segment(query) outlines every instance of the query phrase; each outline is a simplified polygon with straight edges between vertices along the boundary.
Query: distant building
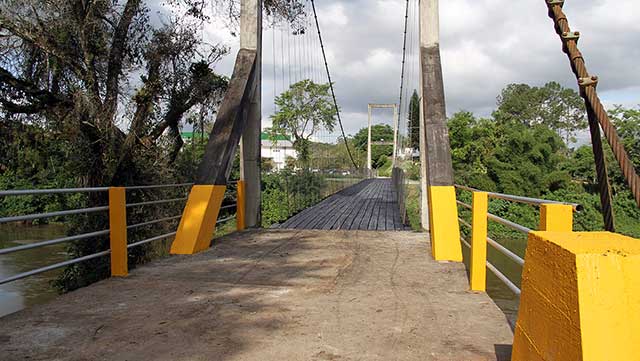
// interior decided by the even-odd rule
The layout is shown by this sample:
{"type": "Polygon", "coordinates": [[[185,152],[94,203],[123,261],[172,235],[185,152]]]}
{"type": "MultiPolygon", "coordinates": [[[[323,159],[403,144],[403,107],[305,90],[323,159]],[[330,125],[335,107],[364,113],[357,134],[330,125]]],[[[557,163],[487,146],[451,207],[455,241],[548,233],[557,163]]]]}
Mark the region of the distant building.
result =
{"type": "Polygon", "coordinates": [[[204,136],[204,140],[207,140],[209,136],[208,132],[203,134],[199,132],[186,132],[184,131],[180,133],[182,140],[186,143],[191,143],[194,139],[195,138],[199,140],[204,136]]]}
{"type": "MultiPolygon", "coordinates": [[[[293,147],[293,143],[288,136],[277,136],[275,139],[268,134],[263,132],[261,135],[261,157],[272,161],[274,166],[274,170],[281,170],[285,168],[286,164],[286,160],[289,156],[297,160],[297,153],[293,147]]],[[[193,142],[194,138],[199,140],[201,136],[201,133],[187,132],[181,132],[181,137],[186,144],[193,142]]],[[[208,140],[208,134],[204,134],[204,139],[208,140]]]]}
{"type": "Polygon", "coordinates": [[[261,152],[261,157],[267,159],[272,159],[274,166],[274,170],[281,170],[285,168],[287,156],[297,159],[297,153],[293,147],[293,143],[288,136],[276,136],[275,139],[268,134],[263,132],[261,135],[261,143],[262,147],[261,152]]]}

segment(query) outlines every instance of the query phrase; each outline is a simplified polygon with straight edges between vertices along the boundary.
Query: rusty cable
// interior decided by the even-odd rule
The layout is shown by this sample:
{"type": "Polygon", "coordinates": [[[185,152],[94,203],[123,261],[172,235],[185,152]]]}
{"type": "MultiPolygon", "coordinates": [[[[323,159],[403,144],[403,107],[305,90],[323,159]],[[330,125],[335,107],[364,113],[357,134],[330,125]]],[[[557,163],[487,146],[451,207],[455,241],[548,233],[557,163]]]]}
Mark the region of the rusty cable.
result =
{"type": "MultiPolygon", "coordinates": [[[[545,0],[549,10],[549,15],[554,21],[556,31],[563,42],[563,50],[569,58],[572,69],[577,78],[581,96],[585,99],[599,123],[610,146],[635,199],[638,206],[640,207],[640,176],[636,173],[635,168],[624,147],[615,128],[610,119],[596,92],[596,88],[598,80],[596,76],[589,75],[582,55],[578,48],[577,44],[579,36],[579,32],[571,32],[568,20],[563,10],[564,0],[545,0]]],[[[594,152],[599,151],[594,147],[594,152]]]]}

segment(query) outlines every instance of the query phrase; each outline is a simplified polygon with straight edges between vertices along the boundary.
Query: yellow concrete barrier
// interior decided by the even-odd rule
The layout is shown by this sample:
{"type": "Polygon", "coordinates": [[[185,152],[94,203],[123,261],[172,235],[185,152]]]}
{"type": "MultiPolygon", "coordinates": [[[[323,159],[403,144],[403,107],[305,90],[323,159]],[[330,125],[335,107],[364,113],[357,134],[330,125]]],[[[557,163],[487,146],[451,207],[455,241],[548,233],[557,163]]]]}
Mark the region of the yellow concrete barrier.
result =
{"type": "Polygon", "coordinates": [[[488,220],[487,216],[488,210],[488,194],[484,192],[473,192],[472,213],[472,232],[470,274],[470,287],[472,291],[486,291],[486,272],[487,250],[487,234],[488,220]]]}
{"type": "Polygon", "coordinates": [[[245,207],[245,201],[246,193],[245,182],[241,179],[237,184],[237,195],[236,216],[236,220],[237,230],[240,231],[244,230],[246,228],[245,207]]]}
{"type": "Polygon", "coordinates": [[[518,319],[515,330],[512,361],[552,360],[557,361],[616,361],[640,359],[640,240],[606,232],[579,233],[563,232],[531,232],[529,237],[522,280],[522,290],[518,319]]]}
{"type": "Polygon", "coordinates": [[[111,275],[114,277],[123,277],[128,275],[127,231],[126,208],[126,193],[125,188],[119,187],[111,187],[109,190],[109,212],[110,234],[110,251],[111,275]]]}
{"type": "Polygon", "coordinates": [[[185,207],[175,239],[171,247],[170,254],[192,254],[200,252],[209,248],[215,231],[216,224],[226,189],[226,185],[194,185],[191,191],[185,207]]]}
{"type": "Polygon", "coordinates": [[[569,205],[557,204],[544,204],[540,206],[540,230],[543,231],[571,232],[573,229],[573,207],[569,205]]]}
{"type": "Polygon", "coordinates": [[[460,240],[460,233],[455,188],[452,186],[430,186],[428,192],[430,213],[429,211],[432,254],[435,260],[440,261],[451,261],[462,262],[462,252],[460,240]]]}

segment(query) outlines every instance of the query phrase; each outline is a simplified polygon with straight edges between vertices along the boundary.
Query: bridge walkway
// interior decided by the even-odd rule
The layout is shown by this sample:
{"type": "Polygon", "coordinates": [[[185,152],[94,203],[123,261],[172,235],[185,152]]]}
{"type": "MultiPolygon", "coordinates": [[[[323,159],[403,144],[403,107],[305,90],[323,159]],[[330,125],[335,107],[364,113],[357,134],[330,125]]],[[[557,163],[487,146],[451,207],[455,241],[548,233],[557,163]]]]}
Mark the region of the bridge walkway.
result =
{"type": "Polygon", "coordinates": [[[61,296],[51,303],[27,309],[3,318],[0,324],[0,348],[3,361],[22,360],[246,360],[508,360],[512,334],[506,318],[485,293],[469,293],[464,265],[460,263],[439,263],[432,260],[427,234],[404,232],[262,230],[241,232],[222,238],[209,250],[193,256],[174,256],[134,269],[128,278],[111,278],[61,296]]]}
{"type": "Polygon", "coordinates": [[[397,194],[394,190],[391,179],[367,179],[355,185],[345,189],[327,198],[315,206],[306,209],[284,222],[280,227],[286,229],[312,229],[335,230],[357,230],[390,231],[404,230],[408,229],[403,225],[398,203],[397,194]]]}

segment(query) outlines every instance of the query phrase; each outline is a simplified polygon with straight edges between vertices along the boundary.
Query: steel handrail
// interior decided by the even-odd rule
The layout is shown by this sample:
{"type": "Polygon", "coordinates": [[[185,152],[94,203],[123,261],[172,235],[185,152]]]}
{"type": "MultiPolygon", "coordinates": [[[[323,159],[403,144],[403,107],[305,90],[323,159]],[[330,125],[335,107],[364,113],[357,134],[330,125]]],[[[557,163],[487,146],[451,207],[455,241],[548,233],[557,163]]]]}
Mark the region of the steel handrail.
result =
{"type": "Polygon", "coordinates": [[[169,217],[141,223],[136,224],[127,226],[128,230],[150,225],[167,221],[178,219],[182,217],[182,215],[176,215],[178,216],[169,217]]]}
{"type": "Polygon", "coordinates": [[[524,259],[523,259],[513,252],[496,241],[488,237],[487,238],[487,243],[491,245],[495,249],[503,254],[521,266],[524,266],[524,259]]]}
{"type": "Polygon", "coordinates": [[[109,187],[94,187],[90,188],[72,188],[50,189],[37,189],[15,190],[6,190],[0,191],[0,196],[14,196],[37,195],[75,193],[105,192],[109,190],[109,187]]]}
{"type": "Polygon", "coordinates": [[[582,205],[575,203],[557,201],[535,198],[520,196],[511,195],[493,192],[486,192],[473,188],[461,185],[455,185],[455,187],[459,189],[468,191],[473,192],[480,192],[487,193],[488,197],[497,199],[501,199],[515,202],[534,205],[539,206],[545,204],[559,204],[572,206],[574,210],[579,211],[583,209],[582,205]]]}
{"type": "MultiPolygon", "coordinates": [[[[110,249],[85,256],[72,259],[17,274],[0,280],[0,285],[42,273],[111,254],[110,249]]],[[[23,251],[62,243],[86,239],[110,234],[110,229],[59,238],[4,249],[0,249],[0,255],[23,251]]],[[[98,207],[83,208],[68,210],[0,218],[0,224],[5,223],[31,220],[61,216],[109,211],[110,206],[102,206],[98,207]]],[[[74,193],[103,192],[109,191],[110,187],[95,187],[91,188],[11,190],[0,191],[0,196],[17,196],[74,193]]],[[[168,199],[126,204],[126,208],[169,203],[188,200],[188,196],[182,198],[168,199]]],[[[127,190],[156,189],[174,187],[193,186],[193,183],[184,183],[180,184],[158,185],[124,187],[127,190]]],[[[158,240],[165,239],[176,235],[177,231],[135,242],[127,245],[128,249],[158,240]]],[[[181,218],[182,214],[176,216],[163,218],[127,226],[127,230],[135,229],[141,227],[181,218]]],[[[235,215],[215,221],[219,224],[234,219],[235,215]]],[[[236,203],[219,208],[222,210],[236,208],[236,203]]],[[[227,184],[237,184],[239,181],[232,181],[227,184]]]]}
{"type": "Polygon", "coordinates": [[[151,205],[163,204],[184,201],[188,199],[188,197],[184,197],[180,198],[169,199],[150,201],[127,204],[126,207],[128,208],[140,206],[151,205]]]}
{"type": "MultiPolygon", "coordinates": [[[[522,266],[524,265],[524,260],[516,254],[496,241],[488,237],[487,238],[487,243],[491,245],[495,249],[517,263],[522,266]]],[[[458,219],[460,223],[472,229],[472,225],[463,219],[459,217],[458,219]]],[[[467,241],[462,241],[465,242],[467,241]]]]}
{"type": "Polygon", "coordinates": [[[177,231],[169,233],[158,236],[157,236],[140,241],[133,243],[127,245],[127,249],[128,249],[144,244],[159,240],[168,238],[177,234],[177,231]]]}
{"type": "Polygon", "coordinates": [[[123,187],[127,190],[136,190],[151,189],[168,188],[172,188],[185,187],[192,186],[195,184],[193,183],[180,183],[178,184],[171,184],[155,185],[137,186],[133,186],[123,187]]]}
{"type": "Polygon", "coordinates": [[[26,221],[38,219],[49,218],[60,216],[91,213],[105,211],[109,211],[109,206],[104,206],[100,207],[96,207],[78,209],[44,213],[18,216],[6,217],[0,218],[0,224],[5,223],[22,221],[26,221]]]}
{"type": "Polygon", "coordinates": [[[495,215],[490,213],[487,213],[488,220],[489,219],[506,226],[520,232],[527,234],[528,234],[533,231],[532,230],[524,226],[520,225],[516,223],[495,215]]]}
{"type": "Polygon", "coordinates": [[[521,294],[521,290],[507,277],[502,273],[493,265],[489,262],[487,260],[486,264],[487,268],[499,279],[513,292],[518,296],[521,294]]]}
{"type": "Polygon", "coordinates": [[[467,209],[472,210],[472,206],[468,204],[458,200],[456,200],[456,202],[457,204],[462,206],[467,209]]]}
{"type": "MultiPolygon", "coordinates": [[[[521,290],[505,275],[497,269],[494,265],[487,261],[486,262],[486,267],[501,281],[513,292],[518,296],[521,294],[521,290]]],[[[461,242],[469,248],[471,248],[471,246],[465,239],[461,237],[461,242]]]]}
{"type": "Polygon", "coordinates": [[[236,204],[232,204],[230,205],[224,206],[219,209],[222,210],[236,208],[237,206],[236,204]]]}
{"type": "Polygon", "coordinates": [[[0,285],[22,279],[31,276],[53,270],[85,261],[107,255],[112,252],[109,250],[104,251],[89,255],[58,263],[40,268],[22,273],[0,280],[0,285]]]}
{"type": "Polygon", "coordinates": [[[232,216],[218,220],[217,220],[216,224],[218,224],[226,222],[235,218],[236,218],[235,214],[234,216],[232,216]]]}
{"type": "Polygon", "coordinates": [[[16,252],[48,246],[57,244],[67,242],[85,239],[96,237],[109,234],[111,230],[102,230],[104,231],[99,231],[77,235],[54,239],[35,243],[26,245],[19,246],[8,248],[0,249],[0,255],[2,255],[16,252]]]}

